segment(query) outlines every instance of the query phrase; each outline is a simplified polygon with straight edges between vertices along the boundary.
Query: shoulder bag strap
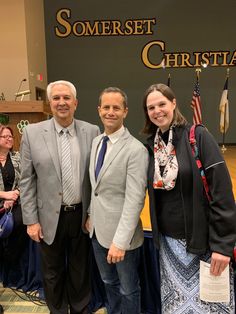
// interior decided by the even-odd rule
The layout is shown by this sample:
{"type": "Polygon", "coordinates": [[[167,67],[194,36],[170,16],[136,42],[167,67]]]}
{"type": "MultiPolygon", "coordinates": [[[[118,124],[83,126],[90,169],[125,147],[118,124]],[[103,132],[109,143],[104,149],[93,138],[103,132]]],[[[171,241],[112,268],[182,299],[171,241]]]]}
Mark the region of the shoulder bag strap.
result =
{"type": "Polygon", "coordinates": [[[189,141],[191,146],[192,154],[196,162],[196,164],[199,170],[202,180],[206,195],[209,201],[211,200],[210,191],[209,193],[209,188],[205,174],[204,169],[202,165],[201,161],[199,157],[198,147],[197,146],[195,134],[195,130],[198,125],[193,124],[191,127],[189,135],[189,141]]]}

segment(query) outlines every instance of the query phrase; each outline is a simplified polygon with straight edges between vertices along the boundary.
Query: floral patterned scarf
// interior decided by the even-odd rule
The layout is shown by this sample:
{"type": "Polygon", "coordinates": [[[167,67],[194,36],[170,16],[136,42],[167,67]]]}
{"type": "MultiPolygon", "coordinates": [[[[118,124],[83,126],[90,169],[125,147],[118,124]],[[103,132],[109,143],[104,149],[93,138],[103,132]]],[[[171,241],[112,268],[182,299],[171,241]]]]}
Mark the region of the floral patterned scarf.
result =
{"type": "Polygon", "coordinates": [[[157,130],[154,141],[154,172],[153,189],[161,189],[170,190],[174,188],[177,177],[178,171],[178,164],[175,149],[173,145],[173,126],[171,126],[169,132],[169,136],[167,146],[159,134],[159,127],[157,130]],[[165,167],[161,175],[160,167],[165,167]]]}

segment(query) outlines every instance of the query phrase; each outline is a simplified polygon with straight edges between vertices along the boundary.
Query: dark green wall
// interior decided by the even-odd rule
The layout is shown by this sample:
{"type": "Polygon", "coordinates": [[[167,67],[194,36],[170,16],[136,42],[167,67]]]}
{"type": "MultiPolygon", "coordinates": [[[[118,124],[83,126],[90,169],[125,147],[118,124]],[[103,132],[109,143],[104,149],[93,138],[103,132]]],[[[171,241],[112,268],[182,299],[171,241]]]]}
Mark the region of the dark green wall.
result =
{"type": "MultiPolygon", "coordinates": [[[[46,33],[48,78],[49,82],[60,79],[71,80],[78,88],[79,102],[77,117],[93,123],[100,124],[96,109],[98,96],[101,90],[109,86],[117,86],[127,91],[129,102],[129,114],[126,120],[126,125],[134,135],[142,139],[139,133],[143,125],[142,100],[144,91],[150,84],[158,82],[166,83],[168,74],[171,73],[171,86],[175,92],[181,110],[188,120],[192,122],[192,111],[190,105],[195,79],[195,68],[172,68],[150,69],[143,64],[141,57],[142,48],[150,41],[165,41],[165,52],[184,52],[188,53],[214,51],[229,51],[231,56],[236,49],[235,41],[236,35],[236,0],[231,0],[224,2],[218,0],[214,1],[158,0],[140,1],[82,0],[78,1],[44,0],[46,33]],[[63,8],[71,9],[70,23],[77,21],[116,20],[123,22],[129,19],[135,19],[156,18],[156,24],[152,27],[153,35],[111,36],[88,36],[78,37],[70,34],[67,38],[60,38],[55,35],[55,27],[60,27],[61,32],[65,29],[56,21],[56,13],[63,8]]],[[[213,134],[218,142],[222,142],[222,136],[219,130],[219,104],[226,74],[226,66],[209,66],[201,71],[200,82],[203,122],[213,134]]],[[[236,113],[236,73],[235,66],[231,66],[229,84],[230,120],[230,126],[225,139],[225,143],[236,143],[236,124],[234,120],[236,113]]],[[[157,47],[150,51],[151,60],[158,63],[162,55],[161,50],[157,47]]]]}

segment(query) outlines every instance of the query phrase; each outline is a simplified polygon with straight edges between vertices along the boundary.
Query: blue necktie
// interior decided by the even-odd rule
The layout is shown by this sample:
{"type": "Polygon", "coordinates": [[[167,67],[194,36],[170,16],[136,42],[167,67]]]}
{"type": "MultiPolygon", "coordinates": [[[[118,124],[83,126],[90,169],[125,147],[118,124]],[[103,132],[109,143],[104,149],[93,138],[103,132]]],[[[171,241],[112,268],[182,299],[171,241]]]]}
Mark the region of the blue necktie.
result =
{"type": "Polygon", "coordinates": [[[103,139],[101,148],[98,156],[95,172],[95,177],[97,181],[97,178],[101,168],[102,168],[103,163],[105,155],[107,148],[107,142],[109,139],[109,137],[108,136],[104,136],[103,139]]]}

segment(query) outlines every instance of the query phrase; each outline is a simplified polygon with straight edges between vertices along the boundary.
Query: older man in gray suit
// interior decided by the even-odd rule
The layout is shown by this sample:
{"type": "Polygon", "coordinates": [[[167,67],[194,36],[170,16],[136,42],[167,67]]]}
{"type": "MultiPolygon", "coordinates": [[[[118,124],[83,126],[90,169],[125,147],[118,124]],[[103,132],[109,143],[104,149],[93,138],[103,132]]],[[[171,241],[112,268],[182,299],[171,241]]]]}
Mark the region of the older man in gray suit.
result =
{"type": "Polygon", "coordinates": [[[115,87],[111,87],[104,90],[100,96],[98,109],[100,117],[103,123],[105,132],[93,140],[90,163],[90,177],[92,188],[92,194],[89,215],[86,225],[91,237],[96,260],[102,279],[105,285],[108,301],[108,314],[140,314],[140,291],[138,271],[140,248],[143,242],[143,232],[140,217],[140,213],[144,205],[148,159],[148,154],[146,149],[143,144],[133,137],[123,125],[123,122],[128,112],[127,103],[127,95],[121,90],[115,87]]]}
{"type": "Polygon", "coordinates": [[[56,81],[48,85],[47,93],[53,115],[53,119],[26,126],[24,130],[21,144],[22,172],[20,187],[23,216],[23,220],[26,225],[29,236],[35,241],[40,242],[40,248],[42,264],[44,290],[47,304],[52,314],[69,314],[88,313],[87,306],[89,302],[90,294],[89,255],[89,237],[82,231],[86,218],[86,213],[90,200],[90,184],[88,171],[90,151],[93,138],[100,133],[98,127],[73,118],[77,105],[76,90],[73,84],[67,81],[56,81]]]}

